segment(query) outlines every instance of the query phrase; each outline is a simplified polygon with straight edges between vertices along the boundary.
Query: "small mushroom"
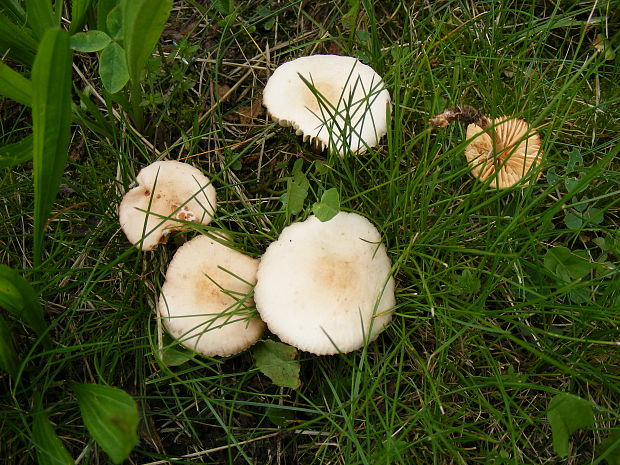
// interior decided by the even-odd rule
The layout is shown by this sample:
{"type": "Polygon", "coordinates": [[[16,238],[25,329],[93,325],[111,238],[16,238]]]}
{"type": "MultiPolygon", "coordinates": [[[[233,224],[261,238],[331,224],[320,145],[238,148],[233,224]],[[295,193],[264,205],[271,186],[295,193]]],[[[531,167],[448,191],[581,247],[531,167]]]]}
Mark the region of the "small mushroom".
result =
{"type": "Polygon", "coordinates": [[[158,312],[169,332],[185,346],[207,356],[226,356],[238,353],[254,344],[264,331],[265,325],[257,316],[251,296],[252,287],[256,281],[256,275],[258,260],[238,252],[207,236],[197,236],[183,245],[178,249],[169,265],[158,303],[158,312]]]}
{"type": "Polygon", "coordinates": [[[507,188],[516,184],[541,162],[542,156],[540,136],[536,132],[531,132],[528,123],[520,119],[504,116],[490,121],[483,117],[479,123],[468,124],[466,136],[470,141],[465,150],[466,157],[472,169],[472,175],[482,181],[492,178],[488,186],[494,188],[507,188]]]}
{"type": "Polygon", "coordinates": [[[292,126],[298,135],[303,135],[305,140],[310,139],[323,149],[328,148],[342,155],[346,153],[361,153],[378,144],[379,139],[387,133],[387,115],[390,110],[390,97],[380,76],[371,68],[353,57],[333,55],[314,55],[296,59],[279,66],[267,82],[263,95],[263,103],[274,120],[283,126],[292,126]]]}
{"type": "Polygon", "coordinates": [[[205,225],[211,221],[216,207],[216,192],[209,179],[199,170],[187,164],[176,161],[158,161],[142,169],[137,176],[138,186],[127,192],[121,202],[118,210],[120,225],[131,243],[144,250],[152,250],[167,239],[169,232],[183,229],[185,222],[193,222],[205,225]]]}
{"type": "Polygon", "coordinates": [[[262,258],[258,269],[255,296],[257,309],[270,330],[285,342],[298,348],[319,355],[342,353],[353,351],[374,340],[390,321],[395,303],[394,281],[391,275],[391,263],[378,231],[367,219],[357,214],[340,212],[328,222],[321,222],[314,216],[284,228],[277,241],[271,243],[262,258]]]}

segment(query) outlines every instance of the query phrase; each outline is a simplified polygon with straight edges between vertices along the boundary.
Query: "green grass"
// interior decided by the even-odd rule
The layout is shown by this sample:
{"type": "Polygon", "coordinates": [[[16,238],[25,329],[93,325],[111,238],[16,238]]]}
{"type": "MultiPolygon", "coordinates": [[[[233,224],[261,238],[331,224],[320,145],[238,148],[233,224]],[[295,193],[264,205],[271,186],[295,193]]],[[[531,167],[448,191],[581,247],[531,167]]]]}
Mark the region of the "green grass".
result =
{"type": "MultiPolygon", "coordinates": [[[[92,54],[77,57],[74,88],[94,87],[88,98],[101,114],[101,131],[73,125],[70,161],[62,181],[71,188],[57,198],[46,233],[41,267],[32,273],[33,211],[32,171],[27,165],[0,172],[0,197],[5,199],[0,227],[0,262],[23,271],[41,293],[54,348],[44,351],[31,331],[15,325],[13,331],[23,363],[18,379],[0,373],[0,463],[33,463],[37,453],[30,440],[35,395],[40,394],[62,443],[79,463],[107,463],[108,457],[88,438],[71,383],[103,383],[123,389],[136,398],[141,412],[140,441],[127,463],[336,464],[598,464],[595,448],[620,425],[620,273],[620,165],[617,160],[620,141],[620,8],[611,1],[516,2],[449,0],[434,2],[361,2],[356,31],[346,28],[347,2],[264,2],[258,10],[255,2],[234,2],[232,11],[203,6],[203,2],[175,2],[166,30],[149,66],[150,73],[143,86],[145,127],[138,133],[113,98],[103,92],[92,54]],[[275,386],[256,369],[251,351],[226,359],[195,358],[178,366],[166,366],[158,360],[159,334],[154,309],[169,261],[179,244],[200,231],[176,235],[153,253],[140,253],[130,246],[119,228],[116,207],[141,167],[159,158],[178,159],[205,152],[188,160],[212,177],[220,204],[212,227],[229,231],[238,247],[258,258],[286,225],[307,217],[325,189],[338,188],[343,209],[365,215],[380,229],[392,260],[397,287],[397,309],[388,329],[364,350],[341,356],[319,357],[300,353],[302,387],[296,391],[275,386]],[[359,57],[382,74],[392,97],[392,119],[388,136],[362,156],[344,158],[317,152],[288,129],[278,127],[261,113],[248,120],[248,106],[258,98],[271,71],[280,63],[306,54],[336,52],[359,57]],[[545,156],[540,180],[529,187],[497,191],[470,177],[464,154],[465,127],[454,124],[444,129],[430,129],[427,120],[444,109],[458,104],[470,104],[490,116],[515,115],[539,127],[545,156]],[[595,426],[571,435],[571,455],[565,460],[554,453],[545,409],[557,393],[572,393],[594,403],[595,426]],[[288,217],[279,200],[294,162],[301,157],[311,186],[302,214],[288,217]],[[589,271],[581,278],[563,282],[549,268],[549,251],[563,246],[589,271]],[[599,34],[615,44],[616,58],[607,60],[593,47],[599,34]],[[575,228],[568,215],[592,219],[575,228]]],[[[3,146],[29,127],[29,116],[20,105],[0,100],[3,146]]]]}

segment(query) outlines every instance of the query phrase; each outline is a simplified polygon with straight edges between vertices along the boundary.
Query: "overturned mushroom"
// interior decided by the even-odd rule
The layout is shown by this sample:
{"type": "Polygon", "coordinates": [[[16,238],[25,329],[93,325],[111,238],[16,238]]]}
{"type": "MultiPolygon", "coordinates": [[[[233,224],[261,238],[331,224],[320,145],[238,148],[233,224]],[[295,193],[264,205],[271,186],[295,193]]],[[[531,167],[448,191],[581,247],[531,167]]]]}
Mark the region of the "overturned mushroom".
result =
{"type": "Polygon", "coordinates": [[[390,110],[390,97],[380,76],[371,68],[353,57],[330,55],[315,55],[296,59],[279,66],[267,82],[263,95],[263,102],[271,116],[283,126],[292,126],[298,135],[303,135],[305,140],[310,139],[319,144],[322,149],[328,148],[342,155],[346,153],[361,153],[378,144],[379,139],[387,133],[387,115],[390,110]]]}
{"type": "Polygon", "coordinates": [[[378,231],[367,219],[357,214],[341,212],[327,222],[321,222],[315,216],[285,228],[278,239],[270,245],[261,259],[257,276],[255,295],[257,309],[271,331],[285,342],[298,348],[318,355],[344,353],[359,349],[367,342],[374,341],[391,319],[395,300],[391,264],[378,231]]]}
{"type": "Polygon", "coordinates": [[[158,312],[169,332],[188,348],[207,356],[226,356],[235,354],[254,344],[264,331],[265,325],[257,316],[251,296],[252,287],[256,281],[258,261],[230,248],[207,236],[198,236],[186,243],[177,250],[168,268],[158,304],[158,312]]]}
{"type": "Polygon", "coordinates": [[[185,222],[193,222],[205,225],[211,221],[216,207],[216,192],[209,179],[199,170],[187,164],[176,161],[158,161],[142,169],[137,177],[138,186],[127,192],[123,198],[118,210],[120,225],[131,243],[144,250],[154,250],[160,242],[165,242],[169,232],[182,229],[185,222]]]}
{"type": "Polygon", "coordinates": [[[538,134],[530,131],[529,124],[522,120],[505,116],[493,120],[487,121],[483,125],[473,123],[468,125],[466,138],[470,141],[464,151],[471,168],[472,175],[482,181],[492,178],[488,186],[494,188],[507,188],[516,184],[540,164],[543,154],[541,150],[541,140],[538,134]]]}

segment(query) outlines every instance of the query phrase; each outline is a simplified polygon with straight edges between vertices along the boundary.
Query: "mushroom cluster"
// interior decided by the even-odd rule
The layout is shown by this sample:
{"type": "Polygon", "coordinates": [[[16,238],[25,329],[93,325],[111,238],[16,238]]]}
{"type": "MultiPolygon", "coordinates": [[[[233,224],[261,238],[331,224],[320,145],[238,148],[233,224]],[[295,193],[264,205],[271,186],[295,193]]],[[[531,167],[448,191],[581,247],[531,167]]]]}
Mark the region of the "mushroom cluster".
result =
{"type": "MultiPolygon", "coordinates": [[[[188,348],[206,356],[226,356],[235,354],[254,344],[261,336],[266,326],[284,341],[300,349],[317,354],[347,353],[374,340],[390,321],[395,302],[391,263],[378,231],[367,219],[357,214],[341,212],[327,222],[321,222],[314,216],[285,228],[278,239],[270,245],[260,261],[231,248],[223,235],[203,235],[193,238],[178,249],[169,264],[157,306],[158,315],[170,334],[188,348]]],[[[294,60],[277,68],[264,89],[264,103],[272,117],[283,125],[293,126],[298,133],[341,155],[364,152],[386,134],[391,98],[379,74],[355,58],[331,55],[317,55],[294,60]]],[[[216,211],[216,191],[208,177],[192,166],[176,161],[158,161],[142,169],[136,178],[138,186],[125,193],[118,210],[120,225],[130,242],[142,251],[153,251],[173,231],[183,230],[190,223],[209,224],[216,211]]]]}

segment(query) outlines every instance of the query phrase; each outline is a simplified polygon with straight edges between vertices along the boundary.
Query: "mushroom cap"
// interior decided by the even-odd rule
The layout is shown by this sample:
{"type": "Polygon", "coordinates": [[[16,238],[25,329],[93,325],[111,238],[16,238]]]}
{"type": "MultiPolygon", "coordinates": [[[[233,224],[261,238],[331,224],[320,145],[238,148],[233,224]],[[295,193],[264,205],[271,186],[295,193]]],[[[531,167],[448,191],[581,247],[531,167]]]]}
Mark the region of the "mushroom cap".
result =
{"type": "Polygon", "coordinates": [[[390,97],[380,76],[371,68],[353,57],[333,55],[314,55],[296,59],[279,66],[268,80],[263,93],[263,103],[272,117],[281,125],[294,127],[298,135],[303,134],[304,140],[309,139],[316,140],[323,150],[327,147],[343,156],[346,152],[361,153],[378,144],[379,139],[387,133],[387,114],[390,110],[390,97]],[[310,87],[301,77],[305,79],[314,89],[310,87]]]}
{"type": "Polygon", "coordinates": [[[226,356],[238,353],[252,345],[259,339],[266,326],[257,316],[251,296],[252,287],[256,281],[256,273],[259,261],[232,249],[207,236],[197,236],[183,245],[178,249],[169,265],[158,303],[158,312],[169,332],[185,346],[207,356],[226,356]]]}
{"type": "Polygon", "coordinates": [[[541,150],[541,140],[538,134],[530,131],[528,123],[520,119],[503,116],[491,121],[485,130],[476,124],[468,124],[466,138],[471,141],[465,149],[465,155],[472,169],[472,175],[482,181],[494,176],[489,185],[493,188],[506,188],[515,185],[527,174],[541,162],[543,154],[541,150]]]}
{"type": "Polygon", "coordinates": [[[183,229],[184,225],[181,221],[189,221],[205,225],[211,222],[216,206],[216,192],[208,177],[195,167],[178,161],[158,161],[142,169],[137,176],[138,186],[127,192],[121,201],[118,211],[120,224],[129,241],[144,250],[154,250],[160,242],[165,242],[169,232],[183,229]]]}
{"type": "Polygon", "coordinates": [[[361,348],[366,341],[373,341],[390,321],[395,303],[394,281],[391,275],[391,263],[378,231],[367,219],[357,214],[341,212],[327,222],[321,222],[314,216],[284,228],[277,241],[271,243],[262,258],[258,269],[255,296],[257,309],[270,330],[285,342],[298,348],[319,355],[345,353],[361,348]]]}

